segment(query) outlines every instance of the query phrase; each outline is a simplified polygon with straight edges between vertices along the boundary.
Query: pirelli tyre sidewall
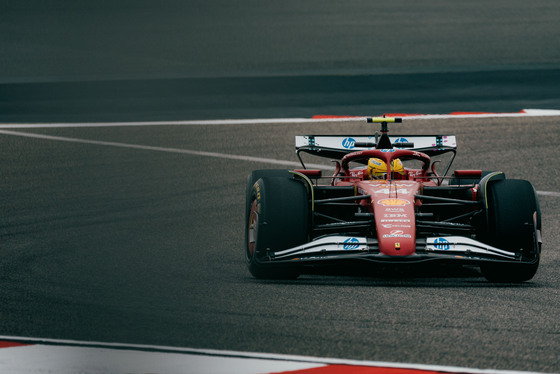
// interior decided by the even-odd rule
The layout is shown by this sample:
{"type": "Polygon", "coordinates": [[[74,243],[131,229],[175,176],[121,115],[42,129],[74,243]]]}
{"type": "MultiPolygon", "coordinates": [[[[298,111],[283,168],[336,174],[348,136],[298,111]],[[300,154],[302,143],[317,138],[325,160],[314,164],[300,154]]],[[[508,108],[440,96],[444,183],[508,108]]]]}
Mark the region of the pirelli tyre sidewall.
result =
{"type": "Polygon", "coordinates": [[[536,273],[539,265],[540,255],[540,244],[537,237],[536,232],[541,230],[541,213],[536,193],[531,183],[525,180],[509,179],[504,179],[488,183],[486,196],[487,202],[487,223],[485,239],[491,245],[501,249],[520,254],[522,261],[518,263],[489,263],[480,265],[483,275],[489,280],[495,282],[520,282],[530,280],[536,273]]]}
{"type": "Polygon", "coordinates": [[[264,176],[255,181],[248,194],[245,237],[245,255],[248,268],[254,277],[262,279],[295,279],[299,274],[299,266],[290,264],[277,264],[270,261],[271,252],[283,250],[303,244],[308,241],[309,219],[309,201],[306,187],[302,182],[291,177],[264,176]]]}
{"type": "Polygon", "coordinates": [[[273,177],[292,178],[293,174],[289,170],[283,169],[261,169],[259,170],[255,170],[247,177],[246,192],[246,212],[248,212],[248,205],[250,202],[253,184],[259,179],[265,177],[273,177]]]}

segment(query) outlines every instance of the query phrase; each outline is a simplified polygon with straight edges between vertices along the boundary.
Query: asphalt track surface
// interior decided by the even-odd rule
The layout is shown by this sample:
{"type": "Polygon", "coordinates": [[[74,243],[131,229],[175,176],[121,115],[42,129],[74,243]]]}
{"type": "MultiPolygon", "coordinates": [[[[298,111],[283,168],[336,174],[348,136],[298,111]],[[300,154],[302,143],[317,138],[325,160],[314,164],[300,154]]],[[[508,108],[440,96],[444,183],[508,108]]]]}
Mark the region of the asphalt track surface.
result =
{"type": "MultiPolygon", "coordinates": [[[[369,133],[370,126],[362,122],[328,122],[312,124],[273,124],[30,129],[2,130],[0,136],[2,220],[0,227],[2,257],[0,263],[1,329],[4,335],[205,348],[487,368],[558,372],[560,343],[559,264],[559,196],[541,195],[544,244],[541,268],[532,282],[501,285],[487,283],[475,269],[437,268],[402,274],[377,270],[361,275],[312,273],[292,282],[257,281],[248,274],[243,261],[244,195],[246,174],[256,168],[278,167],[266,162],[234,160],[228,154],[294,161],[293,135],[304,133],[369,133]],[[213,156],[192,155],[179,150],[219,152],[213,156]]],[[[404,133],[449,133],[458,135],[457,168],[501,169],[511,178],[528,178],[539,191],[558,191],[560,165],[557,157],[558,117],[536,118],[413,120],[398,127],[404,133]]]]}
{"type": "MultiPolygon", "coordinates": [[[[278,166],[229,156],[238,155],[295,162],[293,135],[303,133],[369,133],[364,123],[274,124],[16,129],[0,131],[0,330],[3,335],[218,349],[486,368],[560,372],[559,217],[558,117],[485,119],[417,120],[401,126],[404,133],[452,133],[459,136],[458,168],[502,169],[509,177],[529,179],[541,193],[544,243],[542,265],[533,281],[518,285],[488,284],[475,269],[432,269],[402,274],[379,271],[366,275],[305,274],[296,282],[265,282],[252,279],[244,267],[242,253],[245,179],[250,170],[278,166]],[[6,131],[40,135],[27,138],[6,131]]],[[[556,0],[526,2],[519,0],[461,2],[396,0],[388,3],[365,1],[344,2],[174,1],[19,2],[7,0],[0,3],[0,122],[69,122],[304,117],[317,114],[374,115],[390,112],[445,113],[455,111],[515,112],[525,108],[560,109],[560,50],[557,46],[559,4],[556,0]]]]}

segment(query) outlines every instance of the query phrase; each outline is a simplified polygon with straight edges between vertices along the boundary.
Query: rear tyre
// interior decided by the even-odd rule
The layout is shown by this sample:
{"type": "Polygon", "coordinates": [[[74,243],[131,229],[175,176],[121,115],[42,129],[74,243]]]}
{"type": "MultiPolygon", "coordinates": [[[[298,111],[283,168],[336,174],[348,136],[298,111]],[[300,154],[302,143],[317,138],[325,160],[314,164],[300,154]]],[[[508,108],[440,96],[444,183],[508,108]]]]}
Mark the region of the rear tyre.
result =
{"type": "Polygon", "coordinates": [[[534,188],[529,181],[512,179],[493,182],[488,184],[488,217],[486,238],[485,242],[495,247],[520,254],[523,263],[489,263],[480,265],[482,273],[490,282],[522,282],[532,279],[536,273],[539,265],[540,253],[540,244],[536,234],[541,228],[540,208],[534,188]]]}
{"type": "Polygon", "coordinates": [[[298,267],[291,264],[281,264],[271,263],[269,257],[270,253],[290,248],[306,243],[308,239],[309,217],[309,202],[306,188],[304,184],[292,178],[280,177],[269,177],[265,176],[255,181],[248,192],[245,238],[245,255],[248,268],[253,276],[260,279],[294,279],[298,277],[300,271],[298,267]]]}

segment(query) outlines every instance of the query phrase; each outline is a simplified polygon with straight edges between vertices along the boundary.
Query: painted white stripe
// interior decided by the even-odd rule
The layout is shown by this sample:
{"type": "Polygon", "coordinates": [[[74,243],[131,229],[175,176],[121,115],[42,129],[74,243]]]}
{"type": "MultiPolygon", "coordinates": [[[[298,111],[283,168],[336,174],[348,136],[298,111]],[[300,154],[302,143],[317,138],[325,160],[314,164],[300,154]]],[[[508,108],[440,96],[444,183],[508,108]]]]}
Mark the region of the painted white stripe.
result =
{"type": "MultiPolygon", "coordinates": [[[[87,139],[64,137],[41,134],[4,130],[0,130],[0,134],[48,140],[97,145],[125,148],[152,151],[185,154],[206,157],[211,157],[234,160],[262,163],[296,168],[301,167],[300,163],[292,161],[280,160],[267,158],[211,152],[184,149],[160,147],[125,143],[91,140],[87,139]]],[[[326,165],[318,164],[309,164],[308,167],[314,168],[318,168],[327,170],[332,168],[326,165]]]]}
{"type": "MultiPolygon", "coordinates": [[[[69,128],[92,127],[116,127],[139,126],[203,126],[226,125],[265,124],[285,124],[333,122],[364,122],[367,117],[364,116],[360,117],[324,118],[297,118],[255,119],[234,119],[212,120],[169,121],[148,121],[126,122],[101,122],[79,123],[10,123],[0,124],[0,129],[29,128],[69,128]]],[[[469,118],[515,117],[535,117],[560,116],[560,110],[546,109],[525,109],[520,112],[512,113],[452,114],[430,114],[406,115],[405,120],[430,119],[469,118]]]]}
{"type": "Polygon", "coordinates": [[[262,374],[274,372],[287,372],[322,367],[327,365],[284,360],[273,360],[220,356],[209,356],[173,351],[149,351],[132,347],[122,347],[114,348],[83,346],[53,345],[40,345],[13,347],[0,349],[0,373],[5,374],[27,374],[46,373],[69,374],[81,373],[100,374],[126,373],[133,374],[151,373],[166,374],[262,374]]]}
{"type": "Polygon", "coordinates": [[[374,361],[365,361],[305,356],[187,348],[133,344],[108,343],[4,336],[0,336],[0,341],[15,341],[34,345],[0,349],[0,368],[3,373],[31,373],[51,371],[59,373],[73,373],[77,372],[104,373],[122,372],[133,373],[213,373],[217,374],[236,373],[242,374],[265,373],[295,370],[333,365],[347,365],[425,370],[454,373],[491,374],[537,374],[539,373],[507,370],[475,369],[460,367],[374,361]],[[3,369],[13,369],[7,372],[3,369]]]}
{"type": "MultiPolygon", "coordinates": [[[[123,148],[172,153],[193,155],[195,156],[210,157],[233,160],[244,161],[289,167],[290,168],[301,168],[301,163],[292,161],[258,157],[238,155],[185,149],[160,147],[125,143],[91,140],[87,139],[64,137],[24,132],[5,130],[0,130],[0,134],[48,140],[69,142],[96,145],[118,147],[123,148]]],[[[325,170],[333,170],[333,166],[322,164],[306,163],[306,168],[325,170]]],[[[560,197],[560,192],[548,191],[537,191],[537,195],[547,196],[560,197]]]]}
{"type": "MultiPolygon", "coordinates": [[[[64,123],[12,123],[0,124],[0,128],[8,129],[21,128],[65,128],[100,127],[119,127],[142,126],[203,126],[226,125],[264,124],[283,123],[303,123],[310,122],[333,121],[331,120],[319,120],[299,118],[291,118],[289,119],[236,119],[214,120],[173,121],[158,121],[136,122],[118,122],[64,123]]],[[[361,120],[364,121],[365,117],[361,120]]]]}
{"type": "Polygon", "coordinates": [[[546,191],[536,191],[537,195],[546,196],[560,197],[560,192],[546,191]]]}

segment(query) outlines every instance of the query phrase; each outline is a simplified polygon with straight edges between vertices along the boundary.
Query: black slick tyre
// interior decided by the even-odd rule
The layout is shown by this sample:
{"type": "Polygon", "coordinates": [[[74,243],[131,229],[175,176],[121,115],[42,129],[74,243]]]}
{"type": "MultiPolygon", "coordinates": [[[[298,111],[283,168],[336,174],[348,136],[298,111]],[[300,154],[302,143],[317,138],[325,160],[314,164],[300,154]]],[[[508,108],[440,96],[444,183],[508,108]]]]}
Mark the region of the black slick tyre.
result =
{"type": "Polygon", "coordinates": [[[487,198],[488,206],[487,215],[486,242],[495,247],[518,254],[522,260],[518,263],[486,263],[481,265],[482,274],[491,282],[522,282],[532,279],[536,273],[539,265],[540,253],[540,244],[536,233],[540,232],[541,226],[540,210],[538,200],[534,189],[530,182],[523,180],[508,179],[489,183],[487,198]]]}
{"type": "Polygon", "coordinates": [[[279,264],[270,262],[270,256],[272,252],[290,248],[306,243],[308,239],[309,215],[309,204],[307,190],[303,183],[290,177],[263,176],[254,182],[247,194],[247,208],[245,234],[245,255],[247,267],[253,276],[260,279],[296,279],[300,271],[298,267],[292,264],[279,264]]]}
{"type": "MultiPolygon", "coordinates": [[[[252,191],[252,188],[254,184],[258,179],[266,177],[268,178],[273,177],[292,178],[293,174],[289,170],[283,169],[261,169],[252,171],[247,178],[246,191],[246,212],[248,212],[248,205],[250,202],[250,195],[252,191]]],[[[246,216],[247,221],[248,216],[246,216]]]]}

